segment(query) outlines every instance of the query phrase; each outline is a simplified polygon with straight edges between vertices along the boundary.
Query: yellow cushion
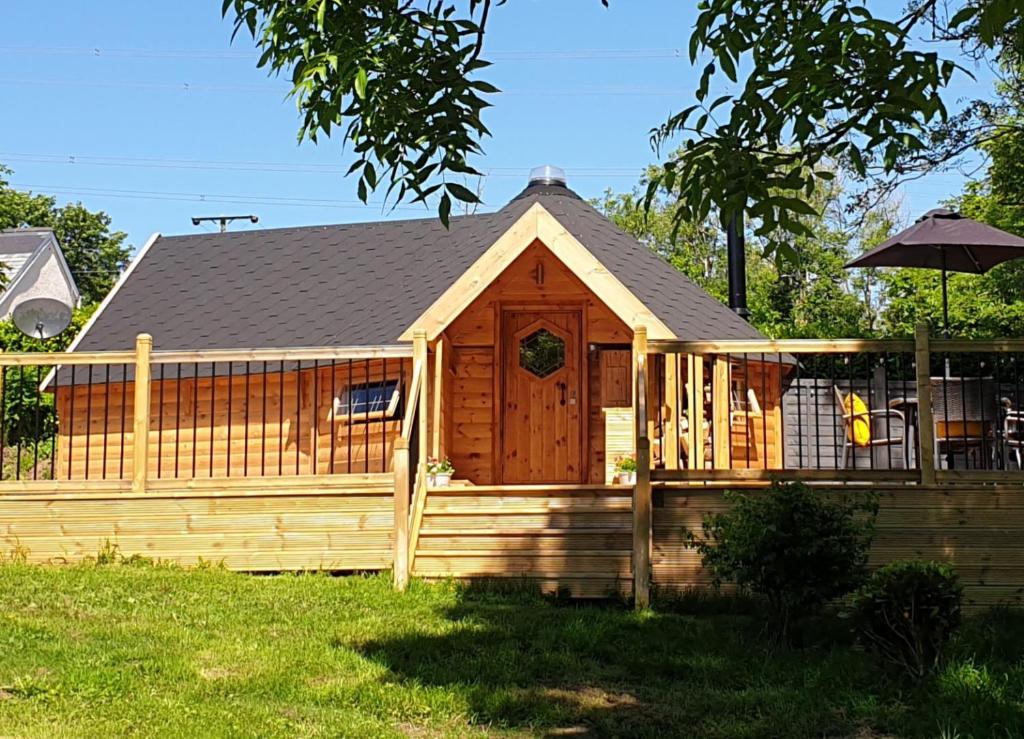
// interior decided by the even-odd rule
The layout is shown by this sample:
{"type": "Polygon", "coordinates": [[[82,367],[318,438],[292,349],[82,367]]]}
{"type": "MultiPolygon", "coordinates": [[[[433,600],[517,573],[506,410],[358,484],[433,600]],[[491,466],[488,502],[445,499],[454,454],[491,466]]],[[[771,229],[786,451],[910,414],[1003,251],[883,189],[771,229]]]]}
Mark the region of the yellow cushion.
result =
{"type": "Polygon", "coordinates": [[[868,415],[869,408],[862,399],[855,393],[851,393],[844,401],[844,411],[847,416],[853,416],[848,432],[851,442],[860,447],[869,446],[871,441],[871,430],[870,419],[868,415]]]}

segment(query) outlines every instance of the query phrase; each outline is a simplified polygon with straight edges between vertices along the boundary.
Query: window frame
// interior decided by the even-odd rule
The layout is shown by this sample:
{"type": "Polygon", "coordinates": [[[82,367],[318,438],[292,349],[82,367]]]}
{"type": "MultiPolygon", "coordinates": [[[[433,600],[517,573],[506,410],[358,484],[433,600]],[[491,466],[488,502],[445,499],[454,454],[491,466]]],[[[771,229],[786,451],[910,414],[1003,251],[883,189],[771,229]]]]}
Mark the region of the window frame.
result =
{"type": "MultiPolygon", "coordinates": [[[[346,383],[339,394],[332,398],[332,405],[330,413],[331,418],[335,423],[356,424],[382,420],[390,420],[396,418],[402,402],[404,386],[402,378],[396,377],[375,381],[352,383],[346,383]],[[379,410],[349,411],[352,393],[356,391],[365,390],[369,392],[374,390],[387,392],[389,386],[393,386],[390,397],[385,408],[379,410]]],[[[369,395],[363,402],[369,407],[373,402],[369,395]]]]}

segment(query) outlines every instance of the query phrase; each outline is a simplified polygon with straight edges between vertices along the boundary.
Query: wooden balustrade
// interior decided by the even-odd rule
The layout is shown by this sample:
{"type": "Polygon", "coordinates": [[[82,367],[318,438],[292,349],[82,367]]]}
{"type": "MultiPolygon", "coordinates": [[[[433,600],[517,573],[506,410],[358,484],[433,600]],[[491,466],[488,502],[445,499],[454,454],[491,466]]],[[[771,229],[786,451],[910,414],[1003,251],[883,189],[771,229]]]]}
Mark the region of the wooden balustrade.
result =
{"type": "Polygon", "coordinates": [[[88,480],[131,480],[133,491],[144,492],[150,481],[160,479],[226,478],[390,472],[392,446],[400,431],[402,397],[409,382],[412,347],[329,347],[195,351],[153,351],[151,338],[140,334],[134,351],[56,353],[52,352],[0,353],[0,451],[5,461],[2,485],[27,479],[72,484],[88,480]],[[388,394],[392,404],[372,410],[388,394]],[[347,407],[338,411],[339,396],[347,407]]]}
{"type": "Polygon", "coordinates": [[[428,406],[428,349],[425,331],[416,330],[413,337],[413,376],[405,416],[402,423],[400,436],[395,445],[394,467],[395,473],[395,525],[393,571],[395,589],[406,590],[415,560],[415,555],[427,492],[428,406]]]}
{"type": "Polygon", "coordinates": [[[801,340],[649,341],[647,354],[664,358],[650,364],[645,400],[664,402],[647,413],[655,482],[715,482],[784,479],[866,483],[879,480],[928,484],[944,481],[1024,480],[1017,459],[1024,455],[1024,340],[967,341],[930,339],[927,327],[920,326],[912,340],[801,340]],[[958,420],[972,398],[979,418],[958,420]]]}

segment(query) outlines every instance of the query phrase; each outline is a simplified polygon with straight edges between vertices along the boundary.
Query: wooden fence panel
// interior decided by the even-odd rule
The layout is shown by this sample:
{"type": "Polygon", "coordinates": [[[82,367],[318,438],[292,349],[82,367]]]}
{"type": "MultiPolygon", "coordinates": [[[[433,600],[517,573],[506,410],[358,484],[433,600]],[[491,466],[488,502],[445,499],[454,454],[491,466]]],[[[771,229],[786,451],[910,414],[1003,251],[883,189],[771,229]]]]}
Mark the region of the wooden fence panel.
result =
{"type": "Polygon", "coordinates": [[[78,492],[66,492],[78,483],[50,484],[50,490],[0,494],[0,553],[8,556],[20,552],[31,562],[75,562],[95,555],[108,545],[115,545],[123,556],[137,555],[189,565],[204,561],[243,571],[322,570],[352,571],[390,568],[393,521],[393,476],[386,474],[229,481],[219,480],[200,485],[169,481],[150,481],[145,494],[128,494],[116,480],[105,486],[93,484],[78,492]]]}
{"type": "MultiPolygon", "coordinates": [[[[916,559],[948,562],[955,566],[963,582],[968,607],[974,609],[1005,603],[1021,605],[1024,599],[1024,488],[1017,486],[1002,489],[982,486],[880,488],[880,508],[870,561],[874,567],[896,559],[916,559]]],[[[658,491],[654,513],[653,581],[660,590],[675,590],[710,586],[710,578],[701,565],[697,553],[685,547],[685,529],[699,531],[704,514],[725,511],[727,506],[721,489],[694,490],[663,489],[658,491]]]]}

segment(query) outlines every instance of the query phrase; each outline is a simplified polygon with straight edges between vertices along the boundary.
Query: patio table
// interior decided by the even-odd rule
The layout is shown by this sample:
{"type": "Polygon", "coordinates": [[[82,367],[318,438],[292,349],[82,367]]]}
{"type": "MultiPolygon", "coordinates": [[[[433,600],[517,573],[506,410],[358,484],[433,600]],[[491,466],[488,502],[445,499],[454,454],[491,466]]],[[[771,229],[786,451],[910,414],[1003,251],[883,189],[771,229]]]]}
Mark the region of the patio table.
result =
{"type": "Polygon", "coordinates": [[[917,397],[898,397],[890,400],[888,404],[888,408],[900,411],[904,417],[903,445],[904,463],[905,469],[916,469],[916,449],[918,433],[919,404],[917,397]]]}

